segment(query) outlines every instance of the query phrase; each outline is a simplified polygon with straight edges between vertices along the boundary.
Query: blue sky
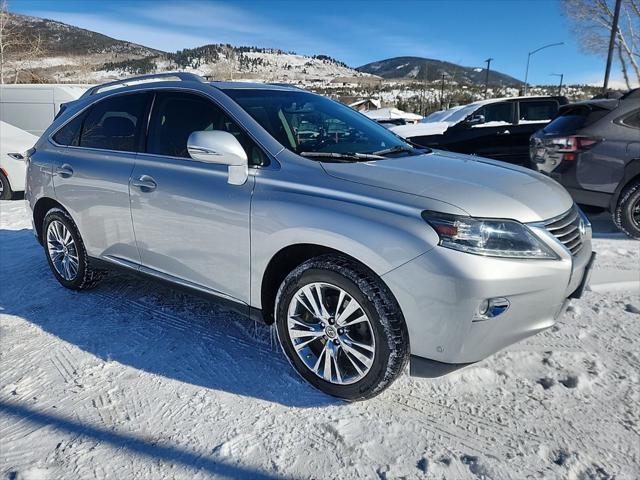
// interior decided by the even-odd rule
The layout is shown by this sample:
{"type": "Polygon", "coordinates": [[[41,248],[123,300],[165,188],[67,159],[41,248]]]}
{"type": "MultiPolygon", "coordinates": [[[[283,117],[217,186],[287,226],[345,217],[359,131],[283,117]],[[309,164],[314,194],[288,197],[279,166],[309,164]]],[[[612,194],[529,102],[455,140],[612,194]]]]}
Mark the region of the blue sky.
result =
{"type": "MultiPolygon", "coordinates": [[[[413,55],[446,60],[468,66],[483,66],[486,57],[494,57],[492,68],[523,80],[528,52],[548,43],[565,41],[565,45],[544,50],[532,56],[529,78],[530,84],[557,83],[551,73],[564,73],[566,83],[601,83],[605,59],[581,53],[567,22],[561,14],[559,0],[436,0],[392,1],[363,0],[229,1],[186,0],[182,1],[138,0],[9,0],[10,11],[54,19],[121,39],[168,51],[214,43],[271,47],[306,54],[328,54],[354,67],[373,61],[396,56],[413,55]]],[[[613,79],[621,77],[614,65],[613,79]]]]}

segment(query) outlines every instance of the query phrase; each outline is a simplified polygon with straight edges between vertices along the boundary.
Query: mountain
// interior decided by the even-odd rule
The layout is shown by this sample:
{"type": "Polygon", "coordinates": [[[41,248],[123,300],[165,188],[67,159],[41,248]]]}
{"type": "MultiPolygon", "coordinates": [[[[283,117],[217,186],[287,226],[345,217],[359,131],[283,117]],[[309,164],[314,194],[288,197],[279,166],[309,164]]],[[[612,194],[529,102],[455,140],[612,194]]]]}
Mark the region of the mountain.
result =
{"type": "MultiPolygon", "coordinates": [[[[404,79],[433,81],[440,80],[443,74],[447,75],[447,79],[462,83],[477,85],[485,85],[486,69],[478,67],[465,67],[452,63],[438,60],[419,57],[395,57],[359,66],[356,70],[381,77],[385,79],[404,79]]],[[[489,83],[494,85],[517,86],[523,84],[520,80],[505,74],[491,70],[489,79],[489,83]]]]}
{"type": "Polygon", "coordinates": [[[103,54],[133,56],[143,56],[156,55],[164,52],[130,42],[117,40],[102,34],[73,26],[57,21],[17,14],[9,14],[9,23],[14,31],[19,31],[22,38],[29,38],[34,39],[39,37],[44,54],[49,57],[61,55],[82,55],[103,54]]]}
{"type": "Polygon", "coordinates": [[[327,82],[339,78],[347,79],[372,77],[352,69],[343,63],[325,55],[306,56],[280,50],[254,47],[238,47],[226,44],[214,44],[173,52],[165,52],[137,44],[112,38],[105,35],[52,20],[15,14],[9,14],[10,31],[20,36],[20,47],[6,53],[5,76],[14,82],[16,75],[20,81],[44,81],[82,83],[99,83],[128,76],[166,71],[181,70],[192,72],[214,79],[248,79],[258,81],[314,83],[327,82]],[[37,53],[30,51],[36,40],[40,44],[37,53]]]}

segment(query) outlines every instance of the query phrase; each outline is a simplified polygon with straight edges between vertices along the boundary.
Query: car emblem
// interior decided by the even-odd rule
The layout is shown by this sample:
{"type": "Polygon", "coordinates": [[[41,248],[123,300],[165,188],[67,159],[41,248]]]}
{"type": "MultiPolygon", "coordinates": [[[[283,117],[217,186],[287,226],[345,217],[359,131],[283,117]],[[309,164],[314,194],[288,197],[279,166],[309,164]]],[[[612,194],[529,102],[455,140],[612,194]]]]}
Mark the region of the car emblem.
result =
{"type": "Polygon", "coordinates": [[[580,236],[583,237],[585,236],[586,232],[586,225],[583,219],[580,219],[579,225],[578,227],[580,236]]]}

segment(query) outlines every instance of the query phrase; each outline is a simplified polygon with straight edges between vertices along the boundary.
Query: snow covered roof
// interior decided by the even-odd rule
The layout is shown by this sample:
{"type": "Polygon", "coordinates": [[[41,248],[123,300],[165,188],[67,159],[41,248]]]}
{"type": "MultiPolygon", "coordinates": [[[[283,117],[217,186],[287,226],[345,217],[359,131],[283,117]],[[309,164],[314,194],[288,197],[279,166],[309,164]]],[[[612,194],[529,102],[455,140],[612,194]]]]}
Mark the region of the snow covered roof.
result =
{"type": "Polygon", "coordinates": [[[365,115],[372,119],[377,120],[384,120],[403,119],[409,121],[420,121],[423,117],[419,115],[413,113],[405,112],[399,109],[395,108],[380,108],[375,110],[366,110],[362,112],[365,115]]]}
{"type": "Polygon", "coordinates": [[[378,99],[369,99],[371,98],[367,99],[359,100],[350,104],[349,103],[349,107],[353,108],[370,103],[378,108],[382,107],[381,106],[381,101],[378,99]]]}

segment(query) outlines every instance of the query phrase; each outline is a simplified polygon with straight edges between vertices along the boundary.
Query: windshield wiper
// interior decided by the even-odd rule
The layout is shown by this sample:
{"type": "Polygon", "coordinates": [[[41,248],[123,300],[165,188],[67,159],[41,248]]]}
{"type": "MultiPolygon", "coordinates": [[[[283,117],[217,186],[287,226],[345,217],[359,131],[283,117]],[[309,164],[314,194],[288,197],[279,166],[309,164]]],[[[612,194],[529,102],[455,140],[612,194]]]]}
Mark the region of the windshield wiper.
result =
{"type": "Polygon", "coordinates": [[[374,155],[379,155],[383,156],[388,154],[404,152],[411,152],[415,149],[413,147],[402,145],[395,145],[395,146],[380,150],[372,153],[374,155]]]}
{"type": "Polygon", "coordinates": [[[314,158],[323,158],[339,160],[348,160],[352,161],[369,160],[376,160],[383,159],[386,158],[378,154],[371,154],[347,152],[343,153],[329,152],[302,152],[298,154],[305,157],[314,158]]]}

